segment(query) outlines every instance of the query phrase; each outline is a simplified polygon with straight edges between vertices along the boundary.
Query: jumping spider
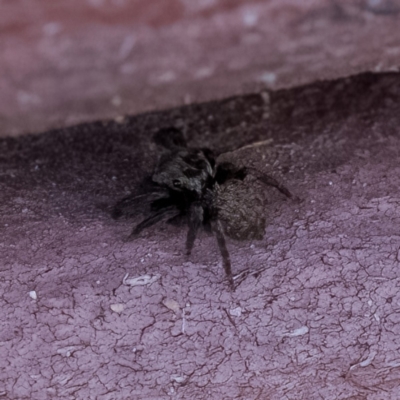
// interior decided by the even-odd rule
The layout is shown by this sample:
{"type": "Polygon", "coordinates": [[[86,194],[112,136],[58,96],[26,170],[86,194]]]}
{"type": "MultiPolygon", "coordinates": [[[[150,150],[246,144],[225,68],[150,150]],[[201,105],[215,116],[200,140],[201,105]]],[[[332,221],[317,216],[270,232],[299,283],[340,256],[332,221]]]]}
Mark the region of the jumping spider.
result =
{"type": "Polygon", "coordinates": [[[233,285],[230,257],[226,244],[225,235],[239,240],[250,239],[262,239],[265,227],[264,209],[262,199],[242,181],[250,174],[266,185],[272,186],[288,197],[293,197],[288,189],[273,178],[249,167],[240,167],[228,162],[218,163],[211,150],[204,148],[188,148],[180,130],[173,128],[163,128],[155,134],[154,141],[162,150],[155,170],[144,193],[126,196],[114,206],[113,218],[135,216],[145,203],[150,206],[150,214],[132,230],[130,238],[134,238],[143,230],[165,219],[172,223],[184,220],[189,226],[186,242],[186,251],[190,256],[199,228],[202,226],[215,234],[222,257],[224,270],[231,286],[233,285]]]}

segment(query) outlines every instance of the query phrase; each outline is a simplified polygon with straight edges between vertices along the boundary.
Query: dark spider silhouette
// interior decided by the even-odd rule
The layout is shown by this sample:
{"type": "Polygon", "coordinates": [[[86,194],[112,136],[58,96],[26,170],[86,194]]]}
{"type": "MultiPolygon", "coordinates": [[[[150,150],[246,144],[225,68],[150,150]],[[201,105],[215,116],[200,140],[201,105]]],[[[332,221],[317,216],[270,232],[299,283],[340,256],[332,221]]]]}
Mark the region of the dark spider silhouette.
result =
{"type": "Polygon", "coordinates": [[[190,256],[199,228],[203,226],[215,234],[222,257],[224,270],[231,286],[233,286],[233,280],[229,253],[226,245],[225,234],[236,239],[262,239],[265,228],[264,206],[262,201],[253,190],[242,182],[247,175],[252,175],[265,184],[276,188],[287,197],[293,197],[288,189],[273,178],[249,167],[240,167],[228,162],[217,163],[212,151],[205,148],[188,148],[180,130],[173,128],[163,128],[153,138],[162,150],[154,174],[144,184],[141,194],[128,195],[114,206],[113,218],[136,216],[145,203],[150,206],[150,214],[132,230],[130,238],[134,238],[143,230],[165,219],[171,223],[186,222],[189,226],[186,242],[186,251],[190,256]]]}

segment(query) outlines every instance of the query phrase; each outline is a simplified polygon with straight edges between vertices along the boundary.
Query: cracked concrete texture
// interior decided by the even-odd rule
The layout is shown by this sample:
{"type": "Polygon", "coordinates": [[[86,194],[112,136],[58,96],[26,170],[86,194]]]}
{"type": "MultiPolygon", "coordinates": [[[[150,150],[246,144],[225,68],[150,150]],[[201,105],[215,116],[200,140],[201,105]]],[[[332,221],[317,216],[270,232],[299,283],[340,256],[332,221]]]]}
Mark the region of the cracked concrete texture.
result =
{"type": "Polygon", "coordinates": [[[236,98],[129,118],[124,121],[82,125],[40,135],[1,139],[0,259],[1,265],[0,398],[15,399],[232,399],[398,399],[400,377],[399,272],[400,257],[399,128],[400,74],[365,75],[286,90],[236,98]],[[134,242],[124,241],[135,221],[113,222],[108,213],[110,206],[138,183],[143,175],[152,171],[156,149],[149,139],[155,128],[175,124],[183,127],[192,146],[202,144],[221,151],[232,151],[225,156],[269,172],[287,184],[303,202],[285,200],[279,193],[260,187],[268,198],[266,236],[259,242],[228,242],[234,272],[243,278],[235,293],[228,289],[215,239],[203,233],[200,237],[189,260],[184,255],[185,228],[163,225],[150,229],[134,242]],[[130,279],[145,275],[155,278],[152,284],[129,287],[130,279]]]}

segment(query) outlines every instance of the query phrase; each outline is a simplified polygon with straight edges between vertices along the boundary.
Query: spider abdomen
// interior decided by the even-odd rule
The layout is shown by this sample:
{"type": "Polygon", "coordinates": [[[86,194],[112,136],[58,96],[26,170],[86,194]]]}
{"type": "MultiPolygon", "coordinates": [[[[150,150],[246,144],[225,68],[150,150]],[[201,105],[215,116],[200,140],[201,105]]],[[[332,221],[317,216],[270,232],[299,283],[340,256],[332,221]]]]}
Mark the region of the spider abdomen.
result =
{"type": "Polygon", "coordinates": [[[250,240],[254,239],[259,240],[263,239],[265,228],[264,203],[263,198],[259,195],[242,181],[238,180],[231,180],[217,188],[216,207],[218,211],[218,218],[221,222],[225,232],[230,237],[237,240],[250,240]]]}

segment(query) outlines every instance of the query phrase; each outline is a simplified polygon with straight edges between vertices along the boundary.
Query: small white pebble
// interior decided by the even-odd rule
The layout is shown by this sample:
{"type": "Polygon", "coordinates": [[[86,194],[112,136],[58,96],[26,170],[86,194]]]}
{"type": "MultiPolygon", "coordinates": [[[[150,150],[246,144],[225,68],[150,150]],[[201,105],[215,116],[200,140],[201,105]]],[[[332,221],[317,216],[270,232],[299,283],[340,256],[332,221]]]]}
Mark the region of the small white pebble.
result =
{"type": "Polygon", "coordinates": [[[284,333],[283,336],[290,337],[295,337],[304,335],[308,333],[309,332],[309,328],[306,326],[304,326],[302,327],[289,332],[284,333]]]}
{"type": "Polygon", "coordinates": [[[116,304],[111,304],[110,306],[111,310],[119,314],[124,310],[124,304],[118,303],[116,304]]]}
{"type": "Polygon", "coordinates": [[[375,351],[371,351],[369,355],[366,360],[363,361],[359,363],[360,368],[361,367],[365,367],[369,365],[373,362],[374,359],[377,354],[377,352],[375,351]]]}
{"type": "Polygon", "coordinates": [[[37,295],[36,291],[31,291],[30,290],[29,295],[33,300],[37,300],[37,295]]]}
{"type": "Polygon", "coordinates": [[[162,302],[164,306],[173,311],[176,312],[180,310],[180,307],[178,302],[172,299],[167,298],[162,301],[162,302]]]}
{"type": "Polygon", "coordinates": [[[185,376],[181,376],[176,374],[172,374],[174,375],[171,375],[171,381],[175,381],[177,383],[181,383],[185,382],[186,378],[185,376]]]}
{"type": "Polygon", "coordinates": [[[96,284],[100,284],[100,280],[98,280],[97,279],[96,284]]]}
{"type": "Polygon", "coordinates": [[[150,275],[143,275],[136,278],[129,278],[129,274],[126,274],[124,278],[123,279],[123,284],[129,286],[139,286],[148,285],[153,283],[158,280],[161,276],[162,275],[157,274],[152,276],[150,275]]]}
{"type": "Polygon", "coordinates": [[[329,185],[332,186],[333,184],[333,182],[331,181],[329,181],[329,185]]]}
{"type": "Polygon", "coordinates": [[[233,309],[232,309],[229,311],[230,315],[237,317],[240,317],[242,313],[242,309],[241,307],[237,307],[233,309]]]}

